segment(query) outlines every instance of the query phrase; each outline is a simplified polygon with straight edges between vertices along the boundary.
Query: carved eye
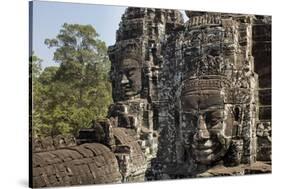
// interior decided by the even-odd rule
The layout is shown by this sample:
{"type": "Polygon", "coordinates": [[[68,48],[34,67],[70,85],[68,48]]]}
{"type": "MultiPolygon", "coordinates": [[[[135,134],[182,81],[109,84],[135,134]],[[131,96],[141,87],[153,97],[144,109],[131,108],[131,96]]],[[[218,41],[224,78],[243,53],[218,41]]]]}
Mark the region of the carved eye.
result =
{"type": "Polygon", "coordinates": [[[197,123],[198,117],[195,115],[191,113],[187,114],[186,115],[186,121],[188,122],[188,126],[191,127],[197,127],[197,123]]]}
{"type": "Polygon", "coordinates": [[[223,120],[214,118],[211,120],[211,125],[213,126],[218,124],[223,120]]]}
{"type": "Polygon", "coordinates": [[[222,113],[219,111],[214,111],[212,112],[206,112],[205,116],[206,124],[212,127],[213,126],[214,126],[220,123],[221,121],[222,123],[223,118],[222,113]]]}

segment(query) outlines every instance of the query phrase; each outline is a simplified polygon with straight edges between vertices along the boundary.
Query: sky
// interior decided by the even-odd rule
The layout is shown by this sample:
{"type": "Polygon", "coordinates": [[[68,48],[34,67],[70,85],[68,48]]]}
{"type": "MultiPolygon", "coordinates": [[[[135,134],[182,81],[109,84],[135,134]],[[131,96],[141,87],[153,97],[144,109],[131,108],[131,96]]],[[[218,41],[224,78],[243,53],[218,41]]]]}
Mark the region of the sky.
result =
{"type": "Polygon", "coordinates": [[[121,17],[127,7],[117,6],[98,5],[90,4],[72,3],[54,2],[38,1],[34,1],[33,6],[33,36],[32,47],[35,54],[37,56],[43,60],[42,65],[43,68],[50,66],[59,65],[53,61],[53,54],[55,49],[49,49],[44,43],[45,38],[55,38],[59,31],[61,27],[64,23],[75,24],[89,24],[94,26],[97,32],[100,36],[101,40],[105,41],[107,46],[113,45],[115,43],[116,31],[121,20],[121,17]]]}
{"type": "Polygon", "coordinates": [[[106,42],[107,46],[115,44],[115,33],[118,28],[118,25],[124,12],[127,7],[85,4],[73,3],[50,2],[40,1],[34,1],[33,8],[33,50],[36,56],[43,59],[42,66],[43,68],[48,66],[57,65],[53,60],[53,55],[54,49],[49,49],[44,43],[45,38],[54,38],[58,34],[61,27],[64,23],[75,24],[89,24],[94,26],[97,32],[100,36],[100,39],[106,42]]]}

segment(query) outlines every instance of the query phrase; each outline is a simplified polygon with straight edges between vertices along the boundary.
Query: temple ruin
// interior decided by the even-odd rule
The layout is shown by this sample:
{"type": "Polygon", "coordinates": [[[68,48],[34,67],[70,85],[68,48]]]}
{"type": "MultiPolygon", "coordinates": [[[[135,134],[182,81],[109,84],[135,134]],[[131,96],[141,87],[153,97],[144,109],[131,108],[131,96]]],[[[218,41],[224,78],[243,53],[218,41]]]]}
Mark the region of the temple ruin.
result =
{"type": "Polygon", "coordinates": [[[112,84],[112,94],[114,103],[108,108],[108,116],[103,120],[93,121],[92,127],[80,130],[78,137],[67,136],[45,139],[33,139],[32,173],[33,187],[65,186],[83,184],[99,184],[200,177],[230,175],[240,175],[271,172],[271,16],[191,11],[185,11],[189,21],[184,22],[182,12],[175,10],[128,7],[123,15],[116,34],[116,43],[107,50],[111,63],[110,77],[112,84]]]}

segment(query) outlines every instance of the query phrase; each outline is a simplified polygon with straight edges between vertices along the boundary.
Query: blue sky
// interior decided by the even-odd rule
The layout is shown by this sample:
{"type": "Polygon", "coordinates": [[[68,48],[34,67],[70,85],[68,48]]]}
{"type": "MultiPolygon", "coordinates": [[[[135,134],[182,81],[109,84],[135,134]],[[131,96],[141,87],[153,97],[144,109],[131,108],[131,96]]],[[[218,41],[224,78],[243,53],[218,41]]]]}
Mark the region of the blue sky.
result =
{"type": "Polygon", "coordinates": [[[53,60],[53,55],[54,49],[49,49],[44,43],[45,38],[54,38],[58,34],[61,27],[64,23],[90,24],[94,26],[99,34],[101,40],[105,41],[107,45],[111,45],[115,43],[115,33],[118,28],[118,25],[124,12],[127,7],[85,4],[73,3],[47,2],[43,1],[34,1],[33,8],[33,50],[37,56],[43,59],[42,67],[44,67],[52,65],[56,65],[53,60]]]}
{"type": "Polygon", "coordinates": [[[122,16],[126,8],[127,7],[115,6],[98,5],[90,4],[68,3],[56,2],[34,1],[33,8],[33,50],[37,56],[43,59],[42,66],[43,67],[54,65],[59,65],[53,61],[53,55],[54,49],[49,49],[44,43],[45,38],[54,38],[58,34],[61,27],[65,22],[71,24],[89,24],[93,25],[100,36],[100,39],[106,42],[107,46],[115,44],[115,34],[122,16]]]}

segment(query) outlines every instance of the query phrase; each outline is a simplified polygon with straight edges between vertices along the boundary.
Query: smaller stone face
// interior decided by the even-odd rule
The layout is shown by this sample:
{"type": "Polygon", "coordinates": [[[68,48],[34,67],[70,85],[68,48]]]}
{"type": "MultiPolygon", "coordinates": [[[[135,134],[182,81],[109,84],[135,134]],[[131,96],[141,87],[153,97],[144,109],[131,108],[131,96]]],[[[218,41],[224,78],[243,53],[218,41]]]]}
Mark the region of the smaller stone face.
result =
{"type": "Polygon", "coordinates": [[[137,41],[131,40],[127,40],[123,43],[119,42],[114,46],[110,47],[110,58],[112,62],[110,74],[110,79],[112,83],[112,90],[113,94],[112,94],[114,102],[124,101],[127,100],[131,100],[135,98],[139,98],[143,87],[142,72],[143,68],[141,64],[142,61],[140,55],[140,46],[137,41]]]}
{"type": "Polygon", "coordinates": [[[233,124],[233,117],[231,111],[225,106],[224,101],[224,97],[219,90],[202,90],[200,91],[195,91],[190,94],[185,94],[182,97],[183,112],[185,120],[189,120],[189,124],[190,132],[191,154],[195,161],[201,164],[210,164],[217,161],[221,160],[225,155],[229,147],[231,140],[232,136],[233,124]]]}
{"type": "Polygon", "coordinates": [[[121,93],[120,96],[121,96],[125,99],[127,99],[140,93],[142,85],[141,81],[141,68],[139,67],[139,63],[137,60],[127,58],[129,59],[124,59],[121,63],[118,69],[119,69],[117,73],[118,74],[117,81],[116,81],[118,86],[119,84],[121,93]]]}

